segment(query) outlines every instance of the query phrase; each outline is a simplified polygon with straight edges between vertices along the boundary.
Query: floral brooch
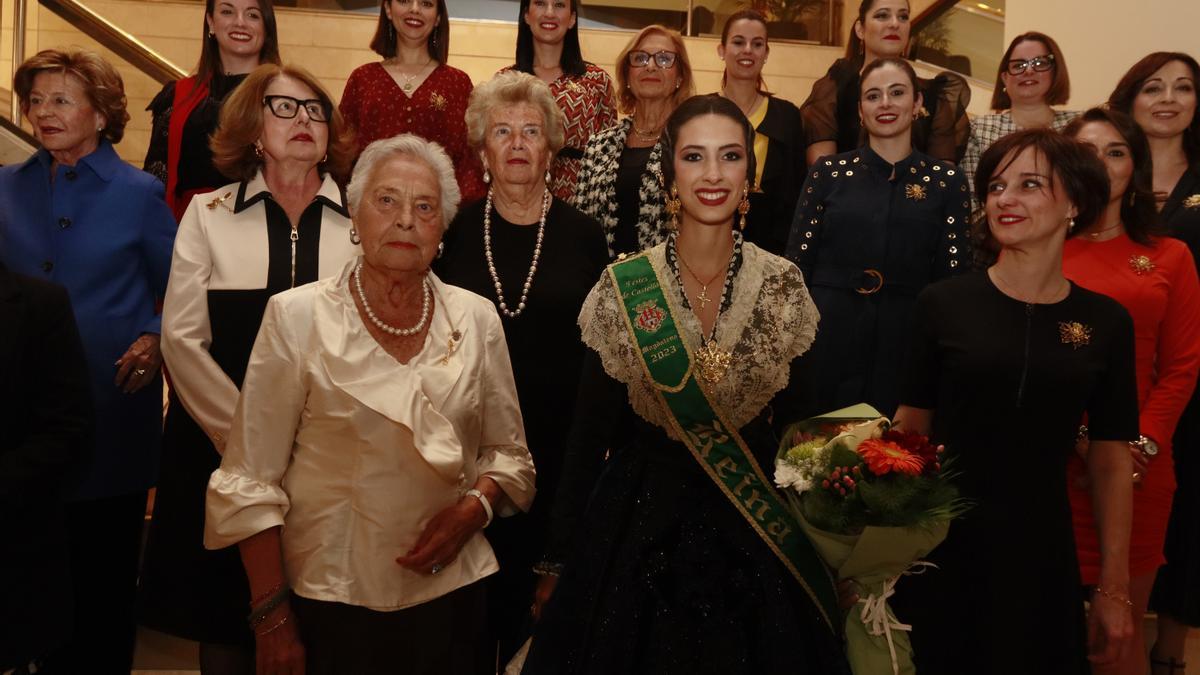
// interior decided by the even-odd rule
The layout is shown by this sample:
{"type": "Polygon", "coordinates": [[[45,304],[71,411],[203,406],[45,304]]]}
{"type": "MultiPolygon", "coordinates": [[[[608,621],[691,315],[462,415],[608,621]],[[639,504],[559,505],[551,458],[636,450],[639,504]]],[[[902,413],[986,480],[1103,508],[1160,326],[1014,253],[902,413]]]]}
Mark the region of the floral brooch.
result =
{"type": "Polygon", "coordinates": [[[1200,193],[1199,193],[1188,196],[1184,201],[1183,204],[1186,208],[1193,209],[1200,209],[1200,193]]]}
{"type": "Polygon", "coordinates": [[[441,111],[445,110],[447,105],[447,101],[445,97],[439,93],[433,93],[430,97],[431,106],[436,110],[441,111]]]}
{"type": "Polygon", "coordinates": [[[1089,344],[1092,332],[1091,328],[1080,322],[1073,321],[1071,322],[1060,322],[1059,327],[1060,341],[1064,344],[1069,345],[1076,349],[1089,344]]]}
{"type": "Polygon", "coordinates": [[[906,198],[916,201],[924,200],[927,196],[927,192],[924,186],[913,184],[909,184],[905,186],[905,194],[906,198]]]}
{"type": "Polygon", "coordinates": [[[1135,255],[1129,258],[1128,263],[1132,270],[1139,276],[1143,276],[1154,270],[1156,266],[1149,256],[1145,255],[1135,255]]]}

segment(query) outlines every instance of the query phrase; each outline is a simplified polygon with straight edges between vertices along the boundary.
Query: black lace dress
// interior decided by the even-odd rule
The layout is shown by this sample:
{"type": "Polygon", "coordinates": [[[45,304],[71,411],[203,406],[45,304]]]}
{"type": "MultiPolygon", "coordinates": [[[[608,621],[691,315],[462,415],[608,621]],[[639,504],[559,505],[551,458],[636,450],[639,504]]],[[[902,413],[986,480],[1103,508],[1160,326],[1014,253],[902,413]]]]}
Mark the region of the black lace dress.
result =
{"type": "MultiPolygon", "coordinates": [[[[641,365],[613,355],[622,350],[605,347],[629,338],[613,330],[615,301],[596,303],[597,297],[616,293],[606,276],[593,291],[580,317],[587,349],[563,476],[555,502],[547,561],[562,564],[562,575],[537,627],[524,675],[674,674],[754,675],[776,673],[836,675],[847,672],[840,639],[827,627],[811,600],[683,445],[646,417],[662,421],[634,374],[641,365]]],[[[797,269],[747,243],[745,263],[733,284],[732,303],[758,304],[741,329],[728,325],[724,335],[735,340],[733,369],[743,368],[712,396],[727,403],[737,390],[754,399],[774,388],[751,385],[753,333],[789,345],[766,356],[785,382],[791,355],[808,347],[816,318],[797,269]],[[767,275],[762,295],[740,286],[752,273],[745,270],[769,257],[777,273],[767,275]],[[787,315],[771,329],[760,329],[762,316],[774,313],[787,315]]],[[[777,441],[776,427],[791,419],[791,391],[783,388],[765,405],[738,406],[734,419],[759,411],[738,428],[762,467],[771,475],[777,441]]],[[[679,285],[659,268],[669,302],[681,306],[679,285]]],[[[694,321],[689,309],[673,312],[686,335],[694,321]]],[[[722,322],[734,309],[718,320],[718,342],[722,342],[722,322]]]]}

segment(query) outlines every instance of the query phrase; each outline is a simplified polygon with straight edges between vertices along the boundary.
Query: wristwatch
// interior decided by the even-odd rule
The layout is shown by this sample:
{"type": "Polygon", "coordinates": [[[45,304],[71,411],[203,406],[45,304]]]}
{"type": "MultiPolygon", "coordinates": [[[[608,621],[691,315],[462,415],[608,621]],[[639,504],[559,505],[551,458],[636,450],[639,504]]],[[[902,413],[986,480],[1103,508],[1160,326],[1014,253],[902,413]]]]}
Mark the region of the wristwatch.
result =
{"type": "Polygon", "coordinates": [[[1147,458],[1152,458],[1158,455],[1159,447],[1154,440],[1144,435],[1139,435],[1138,441],[1129,443],[1131,446],[1137,449],[1147,458]]]}

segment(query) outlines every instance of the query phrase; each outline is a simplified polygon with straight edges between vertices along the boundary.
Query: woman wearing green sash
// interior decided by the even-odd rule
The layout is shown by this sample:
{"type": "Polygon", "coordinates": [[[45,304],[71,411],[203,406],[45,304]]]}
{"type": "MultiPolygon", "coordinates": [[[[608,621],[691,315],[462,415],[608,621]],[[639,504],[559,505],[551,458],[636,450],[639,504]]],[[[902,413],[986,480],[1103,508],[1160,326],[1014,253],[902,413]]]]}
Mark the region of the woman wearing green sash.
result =
{"type": "Polygon", "coordinates": [[[792,362],[812,344],[819,316],[796,266],[743,240],[734,223],[754,175],[753,129],[736,105],[716,95],[689,98],[671,115],[665,130],[663,172],[676,225],[666,242],[610,265],[584,303],[579,322],[587,352],[563,474],[554,507],[550,546],[540,567],[545,574],[534,610],[539,620],[523,673],[537,675],[621,673],[689,674],[848,673],[834,626],[838,612],[832,580],[781,503],[762,467],[772,468],[778,429],[796,410],[788,385],[792,362]]]}

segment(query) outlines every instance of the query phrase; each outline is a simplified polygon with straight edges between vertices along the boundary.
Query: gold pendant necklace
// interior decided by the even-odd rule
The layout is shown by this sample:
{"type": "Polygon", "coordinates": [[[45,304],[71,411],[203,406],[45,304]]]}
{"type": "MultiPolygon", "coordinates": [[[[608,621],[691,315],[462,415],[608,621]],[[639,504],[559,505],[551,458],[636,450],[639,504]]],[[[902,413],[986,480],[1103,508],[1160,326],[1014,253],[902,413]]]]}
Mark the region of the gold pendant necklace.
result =
{"type": "Polygon", "coordinates": [[[702,345],[696,352],[696,373],[701,382],[708,385],[714,385],[722,379],[732,362],[732,355],[730,351],[723,350],[718,347],[715,338],[715,325],[714,328],[714,336],[704,341],[702,345]]]}

